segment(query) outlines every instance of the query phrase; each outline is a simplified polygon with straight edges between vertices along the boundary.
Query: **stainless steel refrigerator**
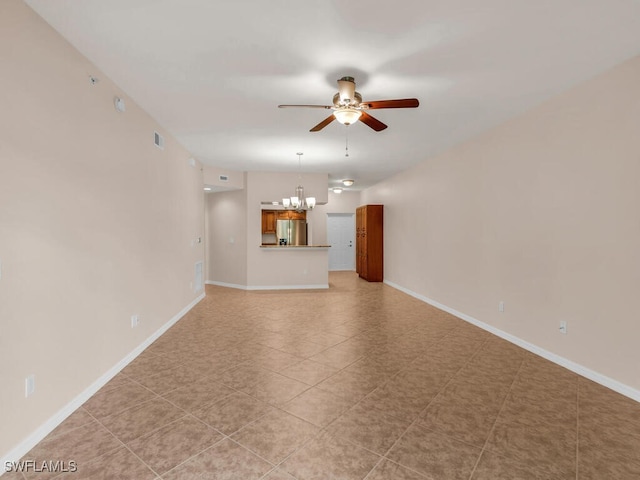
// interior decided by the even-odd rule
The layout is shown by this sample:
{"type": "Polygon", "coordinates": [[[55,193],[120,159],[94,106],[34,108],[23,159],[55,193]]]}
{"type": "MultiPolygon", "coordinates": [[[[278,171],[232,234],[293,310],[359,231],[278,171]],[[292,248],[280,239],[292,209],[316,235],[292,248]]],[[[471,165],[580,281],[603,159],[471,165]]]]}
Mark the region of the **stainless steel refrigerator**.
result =
{"type": "Polygon", "coordinates": [[[277,244],[284,245],[286,240],[286,245],[307,245],[307,224],[305,220],[277,220],[276,225],[277,244]]]}

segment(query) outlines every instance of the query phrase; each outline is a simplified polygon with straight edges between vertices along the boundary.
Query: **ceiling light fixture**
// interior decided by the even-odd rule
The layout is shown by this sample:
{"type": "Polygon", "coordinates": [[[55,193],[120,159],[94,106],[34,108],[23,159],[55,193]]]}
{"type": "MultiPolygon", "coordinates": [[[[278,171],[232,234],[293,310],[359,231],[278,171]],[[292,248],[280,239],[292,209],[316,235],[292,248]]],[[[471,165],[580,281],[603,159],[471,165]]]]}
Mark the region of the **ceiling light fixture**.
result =
{"type": "Polygon", "coordinates": [[[204,191],[208,191],[206,192],[212,191],[212,188],[210,187],[204,187],[204,191]]]}
{"type": "Polygon", "coordinates": [[[354,123],[359,119],[362,114],[362,112],[353,108],[342,108],[335,110],[333,114],[338,121],[339,122],[344,125],[350,125],[354,123]]]}
{"type": "Polygon", "coordinates": [[[342,182],[344,186],[349,187],[353,185],[354,184],[354,180],[350,179],[346,179],[342,181],[342,182]]]}
{"type": "Polygon", "coordinates": [[[334,189],[333,187],[333,192],[337,194],[341,194],[343,190],[343,189],[339,187],[335,187],[334,189]]]}
{"type": "Polygon", "coordinates": [[[305,197],[304,188],[301,184],[301,160],[302,152],[298,152],[299,172],[299,178],[300,182],[295,191],[295,195],[288,198],[283,198],[282,203],[285,209],[293,209],[297,211],[311,210],[315,207],[316,203],[315,197],[305,197]]]}

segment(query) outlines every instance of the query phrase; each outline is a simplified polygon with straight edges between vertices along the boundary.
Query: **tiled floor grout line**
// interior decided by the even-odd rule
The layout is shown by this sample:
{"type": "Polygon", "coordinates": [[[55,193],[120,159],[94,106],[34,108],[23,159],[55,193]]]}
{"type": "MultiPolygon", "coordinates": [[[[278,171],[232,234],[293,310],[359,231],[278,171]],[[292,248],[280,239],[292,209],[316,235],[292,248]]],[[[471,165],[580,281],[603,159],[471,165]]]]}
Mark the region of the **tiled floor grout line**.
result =
{"type": "MultiPolygon", "coordinates": [[[[277,464],[265,458],[250,448],[240,443],[236,440],[230,436],[229,435],[228,439],[240,447],[247,450],[251,452],[259,458],[264,461],[271,465],[273,469],[277,468],[277,464]]],[[[236,433],[238,432],[234,432],[234,434],[236,433]]]]}
{"type": "MultiPolygon", "coordinates": [[[[89,412],[88,412],[91,417],[97,422],[106,430],[125,448],[133,455],[144,465],[152,471],[156,477],[160,476],[156,471],[134,452],[130,449],[128,445],[125,443],[116,435],[108,428],[97,418],[89,412]]],[[[91,460],[95,460],[111,452],[117,450],[115,448],[109,452],[106,452],[102,455],[91,460]]],[[[120,446],[116,448],[121,448],[120,446]]]]}
{"type": "MultiPolygon", "coordinates": [[[[381,456],[380,462],[379,463],[385,462],[389,462],[399,466],[417,475],[426,480],[431,480],[431,477],[428,476],[410,467],[400,463],[385,456],[381,456]]],[[[367,477],[372,474],[375,470],[375,466],[367,475],[367,477]]],[[[362,480],[366,480],[366,478],[362,480]]]]}
{"type": "MultiPolygon", "coordinates": [[[[403,464],[394,461],[387,456],[410,429],[414,426],[421,426],[417,423],[422,415],[429,407],[440,395],[443,390],[453,381],[458,372],[462,370],[466,365],[470,363],[473,358],[486,342],[486,339],[478,348],[476,352],[462,365],[440,389],[438,392],[420,412],[404,431],[386,451],[385,453],[381,455],[351,441],[345,438],[346,441],[377,455],[381,457],[374,467],[369,471],[365,479],[373,472],[378,464],[385,460],[395,463],[413,472],[422,476],[422,474],[403,464]]],[[[360,403],[374,391],[372,391],[352,407],[353,408],[360,403]]],[[[404,371],[404,369],[402,369],[389,379],[389,380],[404,371]]],[[[419,356],[407,365],[407,367],[413,363],[419,356]]],[[[439,431],[435,433],[441,434],[439,431]]],[[[340,418],[338,417],[334,422],[340,418]]],[[[447,437],[449,435],[442,435],[447,437]]],[[[388,415],[393,416],[393,414],[388,415]]]]}
{"type": "Polygon", "coordinates": [[[156,475],[160,478],[164,478],[166,475],[182,466],[190,461],[194,458],[213,448],[225,440],[230,438],[222,433],[223,437],[213,444],[200,451],[195,454],[190,456],[170,469],[165,472],[161,475],[156,475]]]}
{"type": "Polygon", "coordinates": [[[380,457],[376,463],[366,475],[362,480],[367,480],[380,464],[385,461],[385,457],[381,456],[380,457]]]}
{"type": "Polygon", "coordinates": [[[140,457],[127,445],[123,442],[121,442],[128,451],[152,472],[156,475],[157,479],[161,477],[153,468],[140,457]]]}
{"type": "Polygon", "coordinates": [[[486,447],[499,419],[502,412],[506,404],[512,389],[518,378],[526,361],[524,357],[523,357],[520,364],[518,369],[504,398],[491,428],[486,438],[480,454],[477,459],[473,468],[471,472],[468,480],[472,480],[473,477],[482,457],[485,453],[486,447]]]}
{"type": "MultiPolygon", "coordinates": [[[[168,426],[178,422],[189,416],[193,418],[222,435],[222,439],[191,456],[161,475],[157,473],[154,469],[141,458],[125,443],[96,417],[89,412],[86,412],[113,436],[130,452],[143,464],[153,472],[157,477],[161,478],[165,475],[179,466],[189,461],[196,456],[200,455],[207,450],[213,447],[225,439],[230,439],[230,437],[212,426],[203,421],[192,413],[175,404],[139,382],[133,378],[129,377],[129,380],[152,392],[156,397],[116,413],[112,415],[119,415],[129,410],[149,402],[157,398],[164,400],[183,412],[184,415],[172,421],[146,432],[135,439],[152,434],[168,426]]],[[[230,394],[211,404],[216,403],[231,395],[230,394]]],[[[164,394],[170,393],[183,387],[179,387],[164,394]]],[[[237,392],[237,390],[225,385],[227,387],[237,392]]]]}
{"type": "MultiPolygon", "coordinates": [[[[322,433],[322,429],[316,436],[311,437],[300,445],[295,450],[285,457],[282,461],[275,465],[270,461],[264,458],[250,448],[236,441],[232,436],[240,432],[250,426],[256,423],[270,413],[269,410],[243,426],[229,435],[222,433],[224,437],[232,441],[241,447],[246,449],[268,463],[274,465],[273,469],[265,474],[265,476],[279,467],[288,458],[294,454],[315,438],[322,433]]],[[[268,405],[272,408],[293,416],[304,422],[314,425],[314,424],[305,419],[283,409],[283,405],[275,405],[260,399],[250,394],[235,388],[223,382],[213,378],[212,380],[225,386],[231,389],[236,393],[241,393],[250,397],[260,402],[268,405]]],[[[296,398],[315,386],[310,386],[299,394],[288,401],[290,401],[296,398]]],[[[243,363],[229,369],[230,370],[242,365],[254,365],[250,363],[243,363]]],[[[191,414],[196,418],[209,427],[214,428],[210,425],[191,414]]],[[[279,375],[281,374],[265,367],[259,366],[279,375]]],[[[211,403],[211,405],[218,403],[224,399],[220,399],[215,402],[211,403]]],[[[233,394],[230,394],[223,398],[227,398],[233,394]]],[[[185,463],[189,460],[186,460],[180,464],[185,463]]],[[[175,469],[180,465],[176,465],[175,469]]],[[[213,444],[212,446],[208,448],[213,448],[213,444]]],[[[281,375],[287,378],[285,375],[281,375]]],[[[217,445],[220,442],[216,442],[217,445]]],[[[202,453],[201,451],[198,455],[202,453]]]]}
{"type": "MultiPolygon", "coordinates": [[[[324,434],[328,434],[327,427],[337,420],[341,415],[339,416],[324,427],[314,424],[308,420],[301,417],[282,408],[285,405],[275,406],[277,405],[268,404],[272,407],[284,413],[292,416],[304,422],[319,428],[320,429],[317,434],[310,437],[299,445],[282,460],[279,463],[275,464],[273,471],[282,466],[286,461],[289,458],[302,449],[311,442],[324,434]]],[[[257,419],[245,425],[232,434],[234,435],[243,430],[250,425],[256,422],[269,413],[267,412],[257,419]]],[[[250,448],[241,444],[233,439],[232,439],[241,446],[254,453],[261,458],[259,455],[250,448]]],[[[290,401],[305,393],[303,392],[289,400],[290,401]]],[[[309,388],[316,388],[313,386],[309,388]]],[[[269,471],[265,476],[269,474],[269,471]]],[[[349,410],[348,408],[345,412],[349,410]]],[[[310,390],[308,389],[304,391],[310,390]]]]}
{"type": "Polygon", "coordinates": [[[215,447],[225,440],[228,440],[234,443],[240,447],[252,452],[256,456],[273,466],[274,464],[249,448],[236,441],[232,436],[239,432],[243,429],[267,415],[269,412],[263,414],[250,423],[235,431],[230,435],[228,435],[202,420],[193,414],[188,412],[187,415],[191,416],[204,425],[215,430],[217,432],[222,435],[222,438],[213,444],[198,452],[176,465],[158,477],[162,478],[169,473],[174,470],[187,463],[194,458],[215,447]]]}
{"type": "MultiPolygon", "coordinates": [[[[323,427],[319,427],[320,429],[316,435],[312,436],[306,440],[301,444],[293,451],[288,454],[283,460],[276,465],[276,469],[277,468],[283,465],[286,461],[288,459],[304,448],[308,444],[324,435],[328,435],[334,437],[328,430],[329,427],[339,419],[343,415],[341,415],[323,427]]],[[[382,458],[380,458],[382,461],[383,457],[377,453],[363,447],[347,439],[341,439],[361,449],[362,448],[382,458]]],[[[305,420],[308,424],[309,422],[305,420]]],[[[289,475],[291,475],[288,471],[289,475]]]]}
{"type": "MultiPolygon", "coordinates": [[[[322,429],[315,435],[310,437],[299,445],[283,459],[275,465],[275,469],[282,467],[284,469],[283,465],[287,460],[293,456],[311,442],[323,434],[324,430],[322,429]]],[[[289,475],[293,476],[292,474],[289,475]]]]}
{"type": "MultiPolygon", "coordinates": [[[[320,429],[316,435],[312,436],[303,442],[299,445],[291,452],[280,462],[274,467],[274,470],[278,468],[284,464],[288,458],[292,457],[296,453],[302,449],[311,442],[316,439],[325,434],[332,436],[328,429],[328,428],[347,412],[353,408],[366,398],[366,394],[365,396],[353,405],[348,408],[337,417],[329,422],[328,424],[323,427],[318,425],[313,424],[312,422],[284,409],[284,404],[277,406],[269,404],[275,408],[286,414],[290,415],[300,420],[315,426],[320,429]]],[[[339,370],[329,377],[328,377],[317,384],[308,388],[304,391],[294,397],[287,402],[285,404],[293,400],[304,393],[312,388],[316,388],[318,384],[337,374],[341,372],[347,368],[351,365],[359,360],[359,359],[342,368],[344,369],[339,370]]],[[[378,456],[380,456],[382,461],[383,457],[379,454],[371,451],[359,445],[352,442],[347,439],[343,439],[347,442],[371,452],[378,456]]],[[[239,432],[259,419],[256,419],[243,427],[234,433],[234,434],[239,432]]],[[[245,448],[253,452],[251,449],[242,445],[245,448]]],[[[261,419],[266,413],[260,417],[261,419]]],[[[331,392],[326,392],[333,394],[331,392]]]]}
{"type": "MultiPolygon", "coordinates": [[[[312,436],[305,441],[289,454],[280,462],[276,464],[276,468],[286,461],[286,459],[290,457],[309,443],[313,440],[317,438],[324,433],[326,433],[326,428],[338,418],[338,417],[332,421],[324,427],[315,424],[295,414],[284,409],[284,404],[279,406],[268,404],[272,407],[276,409],[285,414],[290,415],[298,419],[316,427],[320,429],[316,435],[312,436]]],[[[247,427],[256,422],[261,418],[267,415],[270,412],[267,412],[259,417],[259,418],[245,425],[241,428],[234,432],[233,435],[243,430],[247,427]]],[[[304,393],[303,391],[302,393],[298,395],[290,400],[291,401],[304,393]]],[[[314,389],[315,387],[309,387],[314,389]]],[[[248,449],[248,447],[243,447],[248,449]]],[[[304,390],[306,391],[310,389],[304,390]]]]}
{"type": "MultiPolygon", "coordinates": [[[[53,436],[49,436],[48,438],[56,438],[60,436],[77,430],[85,426],[92,421],[88,421],[78,426],[65,431],[57,434],[53,436]]],[[[75,411],[82,409],[86,414],[90,415],[92,419],[94,418],[82,405],[75,411]]]]}

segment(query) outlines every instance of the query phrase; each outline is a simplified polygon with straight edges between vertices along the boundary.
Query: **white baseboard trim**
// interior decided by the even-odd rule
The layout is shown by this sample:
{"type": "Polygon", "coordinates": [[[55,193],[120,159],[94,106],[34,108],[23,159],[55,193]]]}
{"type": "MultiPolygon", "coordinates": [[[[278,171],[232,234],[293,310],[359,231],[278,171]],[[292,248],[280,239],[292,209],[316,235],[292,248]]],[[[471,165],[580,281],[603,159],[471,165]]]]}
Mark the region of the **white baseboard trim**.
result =
{"type": "Polygon", "coordinates": [[[634,400],[640,402],[640,391],[620,382],[558,355],[548,351],[534,344],[528,342],[508,333],[431,299],[385,279],[384,283],[417,299],[455,316],[495,335],[523,348],[571,371],[634,400]]]}
{"type": "Polygon", "coordinates": [[[230,288],[245,290],[247,290],[247,286],[245,285],[235,284],[223,282],[209,280],[205,282],[208,285],[212,285],[225,287],[230,288]]]}
{"type": "Polygon", "coordinates": [[[287,285],[264,286],[246,286],[247,290],[295,290],[318,289],[328,289],[330,285],[326,284],[319,284],[315,285],[293,285],[285,286],[287,285]]]}
{"type": "Polygon", "coordinates": [[[50,433],[78,408],[140,354],[145,349],[164,333],[205,297],[205,293],[202,293],[155,332],[146,339],[125,357],[94,382],[86,389],[34,431],[14,448],[0,458],[0,477],[5,473],[5,465],[9,462],[17,461],[50,433]]]}
{"type": "Polygon", "coordinates": [[[316,289],[329,289],[329,284],[307,285],[291,285],[259,286],[252,286],[233,284],[223,282],[213,281],[206,281],[206,284],[238,289],[247,290],[283,290],[316,289]]]}

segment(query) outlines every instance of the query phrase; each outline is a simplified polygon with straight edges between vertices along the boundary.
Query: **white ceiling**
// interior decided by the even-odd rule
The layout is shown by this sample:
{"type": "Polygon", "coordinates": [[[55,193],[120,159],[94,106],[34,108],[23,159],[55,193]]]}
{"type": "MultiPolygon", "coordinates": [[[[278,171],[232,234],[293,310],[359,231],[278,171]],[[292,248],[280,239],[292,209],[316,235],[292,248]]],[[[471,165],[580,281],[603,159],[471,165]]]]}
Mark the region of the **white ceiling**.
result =
{"type": "Polygon", "coordinates": [[[353,189],[363,188],[508,119],[575,84],[640,53],[640,1],[632,0],[397,0],[393,2],[305,0],[26,0],[38,13],[115,82],[202,162],[232,170],[297,171],[300,150],[303,172],[329,172],[331,186],[344,178],[356,179],[353,189]],[[308,131],[331,112],[314,109],[277,109],[278,104],[330,104],[337,87],[336,80],[345,75],[353,76],[364,101],[416,97],[421,101],[418,109],[375,110],[370,113],[390,127],[377,133],[361,123],[346,127],[334,122],[317,134],[308,131]],[[347,131],[350,156],[344,157],[347,131]]]}

